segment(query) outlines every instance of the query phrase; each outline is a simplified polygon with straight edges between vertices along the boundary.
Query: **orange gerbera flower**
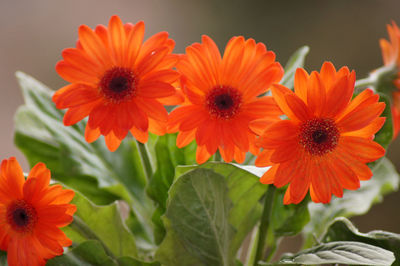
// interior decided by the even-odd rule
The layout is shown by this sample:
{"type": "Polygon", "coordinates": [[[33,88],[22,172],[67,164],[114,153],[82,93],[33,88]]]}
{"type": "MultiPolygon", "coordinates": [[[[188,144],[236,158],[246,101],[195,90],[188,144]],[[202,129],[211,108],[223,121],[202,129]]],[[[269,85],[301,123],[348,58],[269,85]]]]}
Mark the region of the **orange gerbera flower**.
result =
{"type": "Polygon", "coordinates": [[[59,109],[69,108],[64,117],[64,125],[73,125],[87,116],[90,116],[86,128],[85,137],[88,142],[93,142],[101,135],[105,135],[105,141],[108,147],[112,151],[116,150],[129,131],[139,141],[143,143],[147,141],[149,129],[152,133],[160,135],[165,133],[168,114],[162,103],[163,100],[171,100],[167,97],[174,97],[176,90],[171,84],[179,78],[179,74],[171,69],[177,62],[177,55],[171,55],[175,42],[169,38],[167,32],[162,32],[155,35],[142,44],[144,32],[144,22],[139,22],[134,25],[128,23],[123,25],[118,16],[113,16],[110,20],[108,29],[102,25],[98,25],[94,31],[85,25],[79,26],[79,40],[76,48],[65,49],[62,54],[64,59],[56,64],[56,69],[61,77],[72,83],[60,89],[54,94],[53,100],[59,109]]]}
{"type": "Polygon", "coordinates": [[[182,147],[188,144],[195,138],[198,145],[196,159],[199,164],[204,162],[219,149],[222,157],[227,163],[234,159],[238,162],[243,162],[247,151],[258,153],[255,144],[255,134],[248,127],[249,122],[260,118],[277,119],[282,112],[271,97],[258,97],[267,91],[272,83],[279,81],[283,75],[283,70],[280,64],[275,61],[275,54],[267,49],[262,43],[256,43],[252,38],[245,41],[243,37],[233,37],[226,46],[225,52],[222,59],[216,44],[207,36],[203,36],[201,44],[195,43],[186,49],[186,53],[177,65],[177,69],[182,75],[183,90],[187,98],[186,104],[172,111],[169,118],[169,132],[179,131],[177,139],[177,146],[182,147]]]}
{"type": "Polygon", "coordinates": [[[33,167],[28,176],[27,180],[25,180],[22,169],[16,159],[12,157],[10,159],[2,161],[0,172],[0,249],[7,251],[8,264],[12,266],[16,265],[20,266],[27,265],[45,265],[46,260],[55,256],[63,254],[63,247],[70,246],[73,242],[58,228],[70,224],[73,220],[72,216],[76,209],[75,205],[69,204],[75,194],[72,190],[64,189],[59,185],[49,186],[50,178],[50,172],[43,163],[39,163],[33,167]]]}
{"type": "Polygon", "coordinates": [[[380,39],[380,44],[382,52],[383,61],[385,66],[395,65],[398,69],[397,78],[392,83],[399,89],[392,92],[392,104],[391,108],[393,121],[394,133],[393,139],[396,138],[400,130],[400,30],[396,24],[392,21],[392,25],[387,25],[387,29],[389,34],[390,42],[384,39],[380,39]]]}
{"type": "Polygon", "coordinates": [[[310,189],[311,199],[315,202],[329,203],[332,194],[342,198],[343,189],[356,190],[360,185],[360,180],[369,180],[373,174],[366,163],[374,161],[383,156],[385,151],[381,146],[372,140],[375,134],[383,125],[385,118],[379,117],[386,105],[378,101],[379,97],[370,90],[365,90],[352,100],[355,80],[355,71],[349,72],[348,67],[343,67],[337,73],[331,62],[324,62],[320,73],[313,71],[310,76],[304,69],[297,69],[295,76],[295,93],[281,85],[274,85],[272,89],[273,96],[280,107],[289,119],[276,122],[269,126],[258,140],[258,144],[264,149],[256,160],[256,166],[272,166],[261,178],[262,183],[281,187],[289,183],[284,199],[285,204],[300,203],[310,189]]]}

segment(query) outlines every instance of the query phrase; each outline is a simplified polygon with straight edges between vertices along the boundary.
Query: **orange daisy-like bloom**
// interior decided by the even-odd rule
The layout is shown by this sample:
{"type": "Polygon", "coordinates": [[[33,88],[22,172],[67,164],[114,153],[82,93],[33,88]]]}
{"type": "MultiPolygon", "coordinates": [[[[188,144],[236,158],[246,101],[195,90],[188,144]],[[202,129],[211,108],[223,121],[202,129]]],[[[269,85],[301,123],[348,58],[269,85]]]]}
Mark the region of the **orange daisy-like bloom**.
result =
{"type": "Polygon", "coordinates": [[[252,38],[245,41],[243,37],[233,37],[226,46],[223,58],[222,59],[217,46],[208,36],[202,36],[202,43],[195,43],[186,48],[186,53],[178,63],[177,68],[182,76],[183,91],[187,98],[185,104],[172,111],[169,118],[169,132],[179,131],[177,139],[177,147],[184,147],[196,138],[197,146],[196,160],[199,164],[204,162],[219,149],[221,156],[227,163],[234,159],[238,162],[243,162],[247,151],[251,151],[256,154],[258,150],[255,146],[256,135],[248,128],[249,122],[257,119],[264,118],[271,120],[278,119],[281,112],[272,97],[258,97],[267,91],[272,83],[279,81],[283,75],[283,70],[280,64],[275,61],[275,54],[267,49],[262,43],[256,43],[252,38]]]}
{"type": "Polygon", "coordinates": [[[397,136],[400,130],[400,30],[396,24],[392,21],[392,25],[387,25],[387,29],[389,34],[390,42],[384,39],[380,39],[380,44],[382,52],[383,61],[385,66],[396,65],[399,71],[398,70],[397,78],[392,83],[399,89],[392,93],[392,104],[391,108],[393,121],[394,133],[393,140],[397,136]]]}
{"type": "Polygon", "coordinates": [[[49,186],[50,178],[50,172],[43,163],[39,163],[33,167],[29,174],[27,179],[25,180],[22,169],[16,159],[12,158],[2,161],[0,171],[0,249],[7,251],[8,264],[11,266],[45,265],[46,260],[55,256],[63,254],[63,247],[70,246],[73,242],[58,228],[70,224],[73,220],[72,216],[76,210],[76,206],[69,203],[75,195],[72,190],[64,189],[59,185],[49,186]]]}
{"type": "Polygon", "coordinates": [[[79,40],[76,48],[65,49],[62,53],[64,59],[56,64],[56,69],[60,76],[71,83],[57,91],[52,98],[58,109],[69,108],[64,117],[64,125],[73,125],[87,116],[90,116],[86,128],[85,137],[88,142],[93,142],[101,135],[105,135],[105,141],[110,151],[116,150],[129,131],[139,141],[143,143],[147,141],[149,129],[152,133],[160,135],[165,134],[168,114],[162,103],[167,102],[171,103],[176,94],[176,90],[171,84],[178,80],[179,74],[171,68],[177,63],[178,56],[171,54],[175,44],[173,40],[168,38],[168,32],[162,32],[153,36],[143,43],[144,23],[140,22],[134,25],[128,23],[123,25],[118,16],[112,16],[108,28],[99,24],[94,31],[85,25],[79,26],[79,40]]]}
{"type": "Polygon", "coordinates": [[[289,119],[276,122],[267,128],[258,140],[258,144],[264,148],[256,160],[256,166],[273,166],[261,177],[261,182],[265,184],[273,184],[278,187],[289,185],[284,197],[284,204],[301,202],[309,190],[312,200],[316,202],[329,203],[332,194],[338,197],[342,197],[344,189],[356,190],[360,185],[360,180],[369,180],[373,174],[366,163],[374,161],[383,156],[386,150],[372,140],[375,134],[383,125],[385,118],[379,117],[385,107],[384,103],[378,102],[379,96],[367,89],[351,100],[353,95],[355,80],[355,71],[349,72],[348,67],[343,67],[337,73],[332,63],[324,62],[320,73],[313,71],[310,76],[304,69],[297,69],[295,76],[295,93],[281,85],[274,85],[272,89],[273,96],[280,107],[289,119]]]}

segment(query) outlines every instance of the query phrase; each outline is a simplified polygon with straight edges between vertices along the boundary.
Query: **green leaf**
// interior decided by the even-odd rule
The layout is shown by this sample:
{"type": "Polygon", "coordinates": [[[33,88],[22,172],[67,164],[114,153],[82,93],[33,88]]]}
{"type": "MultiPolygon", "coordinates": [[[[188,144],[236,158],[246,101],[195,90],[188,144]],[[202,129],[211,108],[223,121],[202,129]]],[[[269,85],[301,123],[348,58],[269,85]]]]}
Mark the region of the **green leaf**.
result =
{"type": "Polygon", "coordinates": [[[283,200],[286,189],[278,189],[274,199],[274,203],[272,208],[271,221],[271,228],[274,232],[275,236],[289,236],[298,234],[310,220],[310,215],[308,209],[308,200],[304,199],[301,203],[297,204],[284,205],[283,200]]]}
{"type": "MultiPolygon", "coordinates": [[[[234,230],[228,220],[229,214],[232,204],[228,194],[228,189],[225,178],[211,170],[205,169],[196,169],[181,176],[173,185],[170,190],[167,210],[165,216],[165,223],[169,223],[178,238],[178,242],[182,243],[186,251],[206,265],[233,265],[233,258],[230,253],[230,244],[233,237],[234,230]]],[[[162,264],[170,265],[167,260],[163,261],[163,257],[158,252],[158,257],[162,264]]],[[[192,265],[185,261],[181,261],[179,265],[192,265]]],[[[160,249],[164,248],[162,243],[160,249]]]]}
{"type": "MultiPolygon", "coordinates": [[[[271,231],[273,231],[275,236],[286,236],[295,235],[299,233],[302,229],[310,220],[310,216],[308,210],[308,200],[304,200],[299,204],[283,205],[283,199],[286,189],[282,188],[277,190],[274,196],[274,202],[272,208],[271,218],[270,225],[271,231]]],[[[235,165],[238,167],[247,171],[260,178],[270,167],[259,167],[251,166],[235,165]]],[[[263,190],[265,193],[266,186],[261,185],[265,187],[263,190]]]]}
{"type": "Polygon", "coordinates": [[[167,233],[160,246],[156,253],[156,260],[161,262],[162,265],[171,266],[179,265],[184,266],[206,266],[206,264],[201,261],[201,259],[190,253],[186,247],[184,243],[179,236],[171,226],[171,222],[167,219],[164,219],[164,225],[167,233]]]}
{"type": "Polygon", "coordinates": [[[289,59],[285,66],[284,70],[285,72],[283,77],[281,81],[281,84],[291,89],[293,88],[294,84],[294,76],[297,68],[300,68],[304,66],[305,58],[310,50],[308,46],[304,46],[295,51],[295,52],[289,59]]]}
{"type": "Polygon", "coordinates": [[[62,255],[49,260],[46,264],[48,266],[57,266],[61,265],[66,266],[85,266],[96,265],[109,266],[118,265],[115,260],[108,256],[101,245],[98,241],[90,240],[82,243],[68,252],[62,255]]]}
{"type": "Polygon", "coordinates": [[[359,242],[341,241],[337,241],[319,245],[315,247],[302,251],[293,256],[288,256],[281,260],[279,264],[305,264],[309,265],[322,264],[340,264],[363,265],[390,265],[394,260],[393,253],[387,250],[367,244],[359,242]]]}
{"type": "Polygon", "coordinates": [[[378,93],[380,98],[380,102],[385,102],[386,106],[381,116],[386,118],[385,123],[381,129],[379,130],[374,139],[374,141],[375,141],[381,145],[386,149],[392,141],[393,135],[393,121],[392,117],[391,108],[390,98],[386,95],[382,93],[378,93]]]}
{"type": "Polygon", "coordinates": [[[136,256],[137,252],[136,249],[135,240],[132,234],[131,234],[122,220],[119,203],[115,203],[105,206],[96,206],[79,193],[77,191],[71,203],[77,205],[77,210],[74,216],[74,221],[67,227],[64,230],[69,237],[75,242],[79,243],[90,239],[99,241],[103,244],[104,248],[109,255],[115,257],[128,256],[126,255],[136,256]]]}
{"type": "Polygon", "coordinates": [[[118,265],[123,266],[159,266],[161,265],[157,262],[145,262],[135,259],[131,257],[121,257],[117,259],[118,265]]]}
{"type": "Polygon", "coordinates": [[[259,201],[266,191],[267,187],[259,182],[259,177],[252,173],[258,173],[262,175],[265,170],[266,169],[256,170],[254,166],[242,166],[224,163],[209,162],[198,166],[181,166],[176,168],[176,177],[178,177],[189,170],[199,168],[210,169],[219,174],[225,177],[229,191],[229,197],[233,204],[229,217],[229,223],[234,227],[236,231],[231,244],[231,254],[235,255],[241,244],[244,239],[260,219],[262,211],[262,206],[259,201]]]}
{"type": "Polygon", "coordinates": [[[166,211],[166,203],[168,196],[168,192],[173,182],[175,174],[175,167],[179,165],[191,164],[195,162],[195,145],[193,143],[181,149],[176,146],[176,140],[177,134],[166,134],[166,135],[158,137],[153,148],[150,149],[156,163],[156,170],[151,179],[146,189],[147,194],[157,203],[157,207],[153,214],[152,219],[155,226],[154,231],[156,243],[159,244],[163,239],[165,235],[165,230],[162,222],[161,217],[166,211]]]}
{"type": "Polygon", "coordinates": [[[367,212],[373,204],[382,201],[383,196],[390,192],[397,190],[399,182],[399,175],[391,162],[387,158],[383,158],[372,168],[373,176],[370,181],[362,181],[359,189],[355,191],[345,191],[343,197],[344,198],[333,198],[329,204],[320,204],[310,203],[309,208],[311,219],[303,231],[306,237],[305,247],[310,247],[313,243],[314,236],[319,236],[324,232],[325,228],[335,217],[342,216],[349,217],[357,215],[361,215],[367,212]]]}
{"type": "Polygon", "coordinates": [[[324,235],[322,239],[323,242],[342,241],[354,241],[361,242],[375,246],[377,246],[393,252],[397,260],[392,264],[393,266],[400,265],[400,234],[377,230],[378,231],[372,231],[368,233],[360,233],[351,222],[347,219],[343,217],[340,217],[335,219],[329,227],[327,231],[324,235]]]}
{"type": "Polygon", "coordinates": [[[119,257],[118,259],[114,259],[107,255],[101,243],[92,239],[87,241],[83,242],[62,255],[49,260],[46,265],[49,266],[55,265],[54,266],[62,265],[65,266],[89,266],[93,265],[104,266],[159,266],[158,262],[150,263],[144,262],[128,256],[119,257]]]}
{"type": "Polygon", "coordinates": [[[18,71],[17,75],[26,105],[19,108],[15,117],[15,144],[25,155],[32,168],[37,162],[44,162],[51,171],[53,178],[80,192],[97,204],[109,204],[118,199],[122,199],[129,203],[134,213],[131,217],[131,223],[134,232],[148,244],[152,245],[151,216],[155,208],[145,192],[146,181],[136,143],[131,140],[124,140],[118,150],[112,153],[108,151],[102,139],[91,144],[87,143],[84,138],[84,123],[81,122],[73,126],[67,127],[63,125],[63,112],[57,109],[51,99],[53,92],[41,83],[25,74],[18,71]]]}
{"type": "Polygon", "coordinates": [[[5,266],[7,266],[8,265],[7,260],[7,253],[5,251],[1,251],[0,249],[0,265],[5,266]]]}

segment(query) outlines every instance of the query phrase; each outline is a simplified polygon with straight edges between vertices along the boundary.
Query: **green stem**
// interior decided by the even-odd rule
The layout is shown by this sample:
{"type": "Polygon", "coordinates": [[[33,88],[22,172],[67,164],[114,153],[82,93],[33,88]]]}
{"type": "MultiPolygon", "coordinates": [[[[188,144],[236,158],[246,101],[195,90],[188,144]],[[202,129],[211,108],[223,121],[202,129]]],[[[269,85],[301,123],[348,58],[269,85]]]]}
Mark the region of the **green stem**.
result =
{"type": "Polygon", "coordinates": [[[254,155],[250,153],[246,159],[244,163],[244,165],[249,165],[255,157],[254,155]]]}
{"type": "Polygon", "coordinates": [[[219,162],[223,162],[223,160],[219,151],[218,149],[214,155],[214,159],[213,157],[214,161],[219,162]]]}
{"type": "Polygon", "coordinates": [[[69,226],[73,229],[78,232],[86,238],[88,239],[95,240],[99,241],[100,243],[103,247],[108,256],[112,257],[113,259],[117,259],[115,255],[112,252],[96,234],[96,233],[92,231],[90,227],[87,226],[85,222],[83,222],[79,216],[74,215],[72,223],[69,226]]]}
{"type": "Polygon", "coordinates": [[[136,141],[137,143],[138,148],[139,152],[142,162],[147,180],[149,182],[153,174],[152,168],[149,155],[146,147],[145,144],[141,143],[138,141],[136,141]]]}
{"type": "Polygon", "coordinates": [[[359,89],[369,87],[373,85],[374,85],[375,81],[373,80],[369,77],[362,79],[356,81],[355,88],[355,89],[359,89]]]}
{"type": "Polygon", "coordinates": [[[265,245],[266,237],[270,223],[271,213],[273,204],[274,196],[276,190],[275,186],[271,185],[269,185],[264,199],[264,207],[263,211],[259,228],[259,232],[256,253],[254,264],[255,266],[258,265],[258,261],[263,259],[265,249],[265,245]]]}

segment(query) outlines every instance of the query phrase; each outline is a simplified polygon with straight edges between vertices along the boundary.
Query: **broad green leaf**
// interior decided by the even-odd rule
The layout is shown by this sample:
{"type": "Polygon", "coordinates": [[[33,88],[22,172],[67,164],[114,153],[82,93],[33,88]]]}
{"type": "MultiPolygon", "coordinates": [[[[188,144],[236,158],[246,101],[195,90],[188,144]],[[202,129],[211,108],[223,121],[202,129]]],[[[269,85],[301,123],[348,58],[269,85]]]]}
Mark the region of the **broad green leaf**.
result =
{"type": "Polygon", "coordinates": [[[49,266],[56,266],[60,265],[65,266],[89,266],[93,265],[110,266],[159,266],[159,263],[149,263],[141,261],[131,257],[126,256],[117,258],[110,257],[104,250],[102,245],[98,241],[92,240],[88,240],[78,245],[62,255],[49,260],[46,265],[49,266]]]}
{"type": "Polygon", "coordinates": [[[135,259],[131,257],[121,257],[117,259],[118,265],[123,266],[160,266],[160,263],[156,262],[145,262],[135,259]]]}
{"type": "Polygon", "coordinates": [[[195,160],[195,152],[193,148],[193,143],[181,149],[176,146],[176,134],[168,134],[163,136],[158,137],[153,148],[151,148],[151,153],[155,159],[156,165],[156,170],[151,179],[147,187],[146,191],[151,198],[157,203],[157,207],[153,214],[152,219],[155,226],[154,231],[156,243],[160,243],[165,235],[165,230],[162,222],[161,217],[165,212],[166,208],[166,203],[168,195],[168,191],[173,182],[175,173],[175,167],[179,165],[192,164],[195,160]]]}
{"type": "Polygon", "coordinates": [[[262,206],[259,201],[266,191],[267,187],[259,182],[259,177],[252,173],[257,173],[262,174],[265,169],[258,172],[254,169],[255,167],[240,166],[231,164],[223,163],[208,162],[199,166],[181,166],[176,168],[176,178],[192,169],[210,169],[220,175],[225,177],[229,191],[229,197],[233,204],[232,208],[229,215],[229,223],[234,227],[236,231],[231,244],[231,252],[232,256],[235,255],[244,239],[260,219],[262,210],[262,206]]]}
{"type": "Polygon", "coordinates": [[[317,246],[300,252],[292,256],[286,257],[279,262],[279,264],[304,264],[308,265],[325,264],[374,265],[390,265],[394,261],[394,257],[393,253],[387,250],[371,245],[359,242],[343,241],[338,241],[322,244],[317,246]]]}
{"type": "Polygon", "coordinates": [[[107,255],[104,250],[101,244],[97,241],[93,240],[89,240],[82,243],[68,252],[62,255],[49,260],[46,264],[48,266],[57,266],[61,265],[66,266],[89,266],[93,265],[110,266],[118,266],[117,262],[107,255]]]}
{"type": "Polygon", "coordinates": [[[327,231],[324,235],[322,239],[323,242],[342,241],[354,241],[361,242],[375,246],[377,246],[393,252],[397,260],[391,265],[396,266],[400,265],[400,234],[377,230],[378,231],[372,231],[368,233],[360,233],[351,222],[347,219],[343,217],[340,217],[335,219],[329,227],[327,231]]]}
{"type": "Polygon", "coordinates": [[[20,107],[15,117],[15,142],[17,146],[25,155],[31,166],[43,161],[51,171],[53,178],[80,192],[97,204],[108,204],[118,199],[122,199],[130,204],[134,213],[131,220],[132,230],[149,243],[153,242],[151,227],[151,216],[154,210],[153,204],[145,192],[146,181],[137,147],[135,142],[127,139],[122,142],[120,148],[114,153],[109,152],[102,139],[90,144],[84,140],[84,123],[81,122],[73,126],[67,127],[63,125],[63,112],[57,109],[51,99],[53,92],[48,88],[28,75],[18,72],[17,76],[25,101],[25,105],[20,107]]]}
{"type": "Polygon", "coordinates": [[[167,219],[163,219],[165,228],[167,233],[160,246],[156,253],[156,260],[161,262],[162,265],[171,266],[179,265],[184,266],[205,266],[208,265],[201,261],[201,259],[192,254],[185,244],[180,238],[179,236],[171,226],[171,222],[167,219]]]}
{"type": "Polygon", "coordinates": [[[134,236],[129,231],[122,220],[119,204],[115,203],[105,206],[97,206],[92,203],[83,196],[76,192],[75,196],[71,202],[77,206],[77,210],[74,216],[74,221],[67,227],[64,230],[69,237],[75,242],[80,243],[87,240],[97,240],[102,243],[106,253],[113,257],[130,256],[136,256],[137,254],[134,236]]]}
{"type": "Polygon", "coordinates": [[[298,234],[310,220],[310,215],[308,209],[308,200],[304,199],[301,203],[297,204],[284,205],[283,200],[286,189],[278,189],[275,194],[271,217],[271,228],[274,232],[275,236],[289,236],[298,234]]]}
{"type": "Polygon", "coordinates": [[[310,50],[308,46],[304,46],[295,51],[295,52],[289,59],[285,66],[284,70],[285,72],[283,77],[280,83],[285,86],[291,89],[293,88],[294,84],[294,76],[297,68],[300,68],[304,66],[305,58],[310,50]]]}
{"type": "Polygon", "coordinates": [[[370,181],[362,181],[360,189],[353,191],[345,191],[343,197],[344,198],[333,198],[329,204],[320,204],[310,203],[309,208],[311,219],[303,231],[306,237],[305,247],[310,247],[313,243],[314,236],[319,237],[324,232],[325,228],[335,217],[342,216],[348,217],[365,214],[373,204],[382,201],[383,196],[390,192],[398,189],[399,175],[391,162],[387,158],[383,158],[372,168],[373,176],[370,181]]]}
{"type": "MultiPolygon", "coordinates": [[[[300,232],[304,226],[308,223],[310,218],[307,206],[308,202],[307,200],[303,200],[300,204],[283,205],[283,199],[286,189],[277,189],[274,197],[274,201],[272,209],[270,227],[273,232],[275,236],[285,236],[294,235],[300,232]]],[[[270,167],[259,167],[251,166],[235,165],[238,167],[247,171],[260,178],[270,167]]],[[[266,189],[266,185],[261,185],[264,186],[266,189]]]]}
{"type": "MultiPolygon", "coordinates": [[[[181,247],[185,247],[181,252],[188,252],[195,259],[184,261],[180,261],[178,265],[193,265],[193,260],[197,260],[201,261],[202,265],[214,265],[223,266],[232,265],[234,257],[230,253],[230,244],[233,238],[234,230],[228,220],[232,204],[228,194],[228,187],[225,178],[211,170],[205,169],[196,169],[181,176],[173,185],[170,190],[165,218],[165,224],[170,224],[170,230],[168,230],[166,240],[171,232],[175,233],[174,242],[181,243],[181,247]]],[[[167,265],[177,265],[175,264],[169,264],[171,259],[165,260],[161,254],[165,254],[169,252],[171,248],[177,248],[178,245],[165,244],[165,241],[161,244],[159,252],[155,255],[161,263],[167,265]]]]}

